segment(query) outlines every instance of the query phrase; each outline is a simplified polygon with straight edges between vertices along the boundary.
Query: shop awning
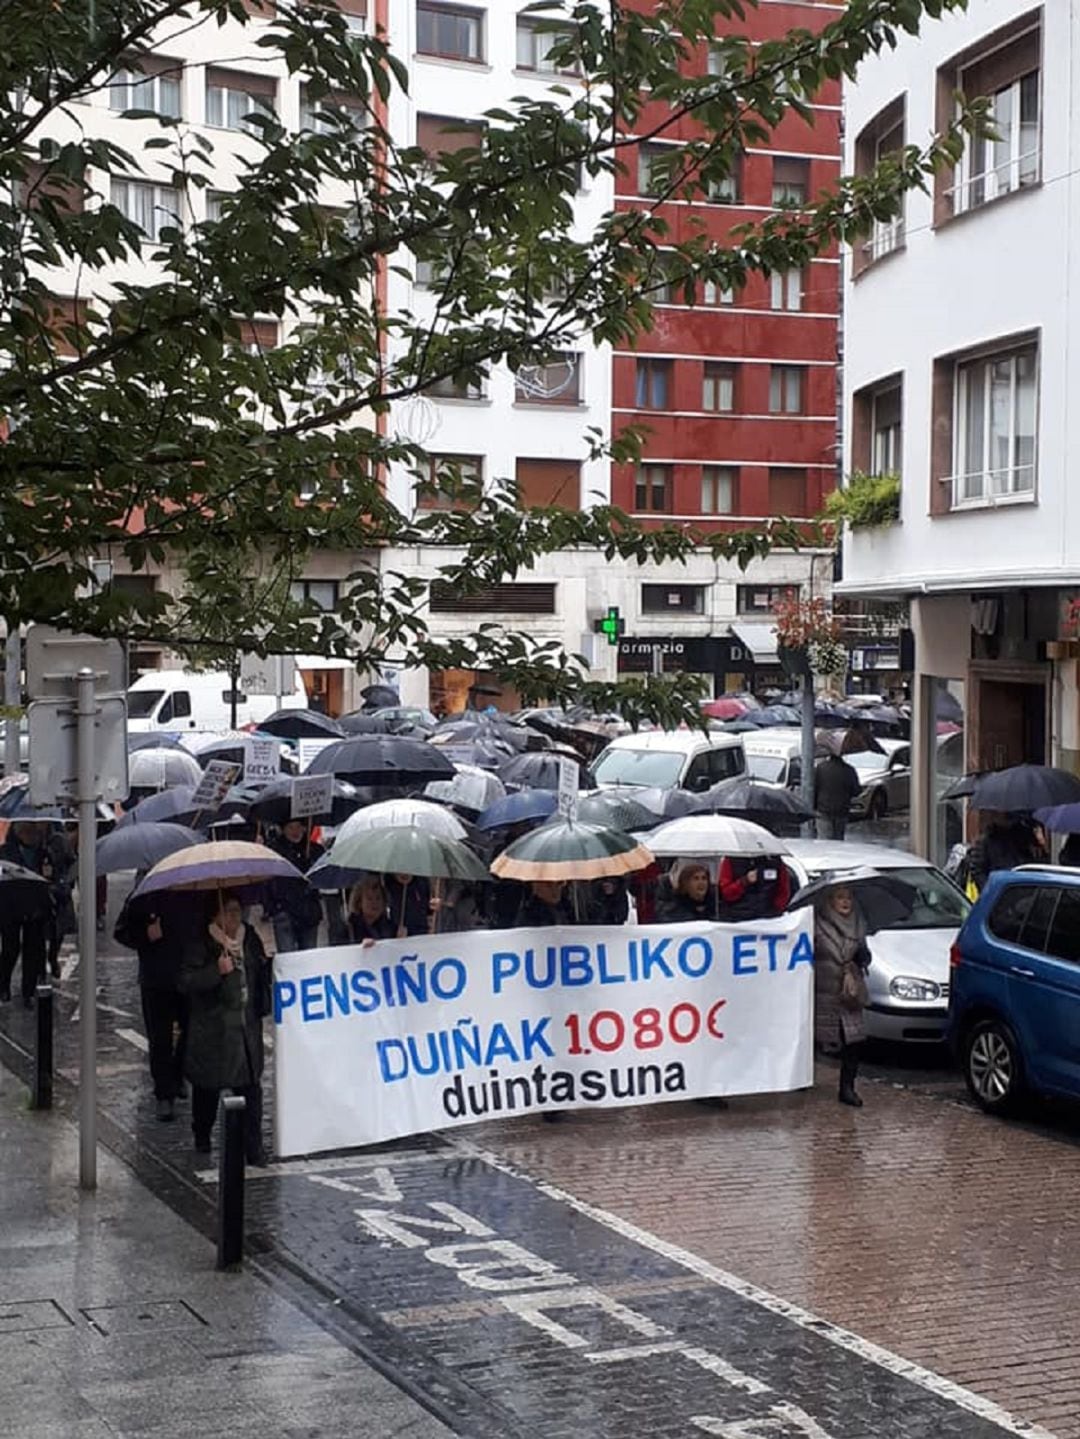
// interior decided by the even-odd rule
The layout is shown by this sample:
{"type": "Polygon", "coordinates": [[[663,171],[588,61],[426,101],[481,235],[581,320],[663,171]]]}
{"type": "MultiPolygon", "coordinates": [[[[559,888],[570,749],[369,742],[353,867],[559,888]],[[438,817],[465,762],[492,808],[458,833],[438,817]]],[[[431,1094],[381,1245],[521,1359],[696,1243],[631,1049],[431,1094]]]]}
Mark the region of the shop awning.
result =
{"type": "Polygon", "coordinates": [[[354,666],[352,661],[345,658],[314,655],[295,655],[295,663],[297,670],[308,671],[352,670],[354,666]]]}
{"type": "Polygon", "coordinates": [[[732,635],[748,652],[755,664],[778,664],[777,637],[772,623],[745,621],[731,624],[729,628],[732,635]]]}

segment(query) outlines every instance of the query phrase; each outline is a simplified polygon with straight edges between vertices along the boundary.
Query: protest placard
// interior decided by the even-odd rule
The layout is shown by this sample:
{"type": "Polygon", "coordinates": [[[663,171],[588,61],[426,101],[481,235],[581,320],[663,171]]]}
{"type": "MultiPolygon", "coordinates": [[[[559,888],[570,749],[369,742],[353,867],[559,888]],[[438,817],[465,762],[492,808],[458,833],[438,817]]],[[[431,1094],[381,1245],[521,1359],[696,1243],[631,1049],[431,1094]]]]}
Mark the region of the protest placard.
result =
{"type": "Polygon", "coordinates": [[[293,778],[291,788],[290,819],[307,819],[313,816],[329,812],[332,803],[334,777],[329,775],[299,776],[293,778]]]}
{"type": "Polygon", "coordinates": [[[271,782],[278,778],[280,771],[280,742],[274,739],[248,738],[244,745],[244,778],[246,782],[271,782]]]}
{"type": "Polygon", "coordinates": [[[215,760],[209,762],[197,787],[193,796],[192,803],[195,809],[201,811],[210,811],[216,808],[240,775],[240,766],[229,761],[215,760]]]}

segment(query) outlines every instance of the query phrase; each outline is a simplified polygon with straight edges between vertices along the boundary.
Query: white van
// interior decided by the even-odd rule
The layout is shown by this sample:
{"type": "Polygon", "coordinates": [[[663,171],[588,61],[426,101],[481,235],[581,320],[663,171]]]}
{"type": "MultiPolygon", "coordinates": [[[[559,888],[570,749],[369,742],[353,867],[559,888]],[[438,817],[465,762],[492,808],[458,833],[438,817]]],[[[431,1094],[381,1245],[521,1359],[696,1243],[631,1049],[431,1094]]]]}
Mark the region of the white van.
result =
{"type": "Polygon", "coordinates": [[[592,784],[601,789],[622,785],[648,786],[666,789],[680,788],[702,793],[718,782],[743,774],[746,766],[741,736],[726,733],[679,730],[675,731],[648,731],[616,738],[599,755],[591,769],[592,784]]]}
{"type": "Polygon", "coordinates": [[[742,736],[749,776],[757,783],[777,788],[798,789],[801,782],[801,762],[802,742],[801,729],[777,727],[764,730],[756,734],[748,733],[742,736]]]}
{"type": "MultiPolygon", "coordinates": [[[[179,669],[146,672],[127,691],[129,732],[144,732],[157,730],[182,732],[190,730],[223,731],[231,727],[231,678],[228,672],[198,672],[179,669]]],[[[237,694],[236,719],[238,728],[268,718],[279,706],[275,695],[249,695],[240,689],[237,694]]],[[[281,708],[306,708],[308,699],[303,680],[296,671],[294,694],[282,696],[281,708]]]]}

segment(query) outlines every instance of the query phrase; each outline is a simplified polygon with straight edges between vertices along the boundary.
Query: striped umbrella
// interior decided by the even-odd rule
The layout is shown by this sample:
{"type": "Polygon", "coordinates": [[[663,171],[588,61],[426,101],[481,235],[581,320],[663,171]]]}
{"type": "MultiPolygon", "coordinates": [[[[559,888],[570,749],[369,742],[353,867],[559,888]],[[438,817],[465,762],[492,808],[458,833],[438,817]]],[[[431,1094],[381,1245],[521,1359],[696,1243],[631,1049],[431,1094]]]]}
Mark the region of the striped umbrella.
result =
{"type": "Polygon", "coordinates": [[[491,863],[491,872],[499,878],[526,881],[564,881],[587,880],[622,875],[648,867],[654,861],[650,850],[631,836],[615,829],[559,818],[519,838],[491,863]]]}
{"type": "Polygon", "coordinates": [[[207,891],[261,883],[272,880],[293,880],[303,883],[305,877],[292,864],[266,846],[246,841],[212,841],[183,849],[164,858],[153,867],[134,892],[134,896],[164,891],[207,891]]]}

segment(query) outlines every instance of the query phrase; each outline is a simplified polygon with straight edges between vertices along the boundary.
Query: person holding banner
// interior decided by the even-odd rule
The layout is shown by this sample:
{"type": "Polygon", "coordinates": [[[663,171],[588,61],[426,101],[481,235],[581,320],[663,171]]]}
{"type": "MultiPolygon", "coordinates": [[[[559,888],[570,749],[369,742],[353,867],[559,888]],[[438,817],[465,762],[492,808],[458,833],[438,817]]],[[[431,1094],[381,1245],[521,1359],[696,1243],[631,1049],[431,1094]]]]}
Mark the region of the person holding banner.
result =
{"type": "MultiPolygon", "coordinates": [[[[273,924],[275,946],[278,953],[292,952],[317,947],[323,915],[322,904],[316,892],[294,883],[278,884],[270,885],[269,912],[273,924]]],[[[324,847],[311,839],[308,821],[301,819],[289,819],[277,834],[267,839],[267,845],[304,874],[325,854],[324,847]]]]}
{"type": "Polygon", "coordinates": [[[656,921],[660,923],[677,923],[698,920],[713,921],[717,916],[716,895],[706,862],[693,859],[680,859],[675,861],[666,877],[661,882],[656,901],[656,921]]]}
{"type": "Polygon", "coordinates": [[[863,1103],[855,1088],[862,1045],[865,1036],[863,1012],[870,997],[865,976],[871,959],[866,941],[867,929],[851,888],[839,885],[826,893],[815,906],[814,947],[815,1041],[824,1053],[838,1054],[840,1059],[839,1103],[861,1108],[863,1103]]]}
{"type": "Polygon", "coordinates": [[[386,892],[380,876],[372,874],[361,879],[350,892],[348,910],[348,923],[350,942],[356,944],[370,944],[379,940],[393,938],[395,934],[395,927],[389,916],[386,892]]]}
{"type": "Polygon", "coordinates": [[[721,903],[718,917],[725,922],[770,918],[785,911],[791,896],[790,876],[779,856],[723,857],[719,863],[718,886],[721,903]]]}
{"type": "Polygon", "coordinates": [[[186,950],[179,986],[191,999],[184,1069],[192,1086],[192,1125],[196,1152],[209,1154],[220,1094],[225,1089],[245,1099],[245,1147],[248,1164],[261,1165],[267,1162],[261,1139],[262,1100],[261,1081],[264,1059],[262,1019],[271,1009],[271,976],[268,958],[252,925],[244,925],[240,900],[229,892],[211,897],[202,931],[186,950]]]}

